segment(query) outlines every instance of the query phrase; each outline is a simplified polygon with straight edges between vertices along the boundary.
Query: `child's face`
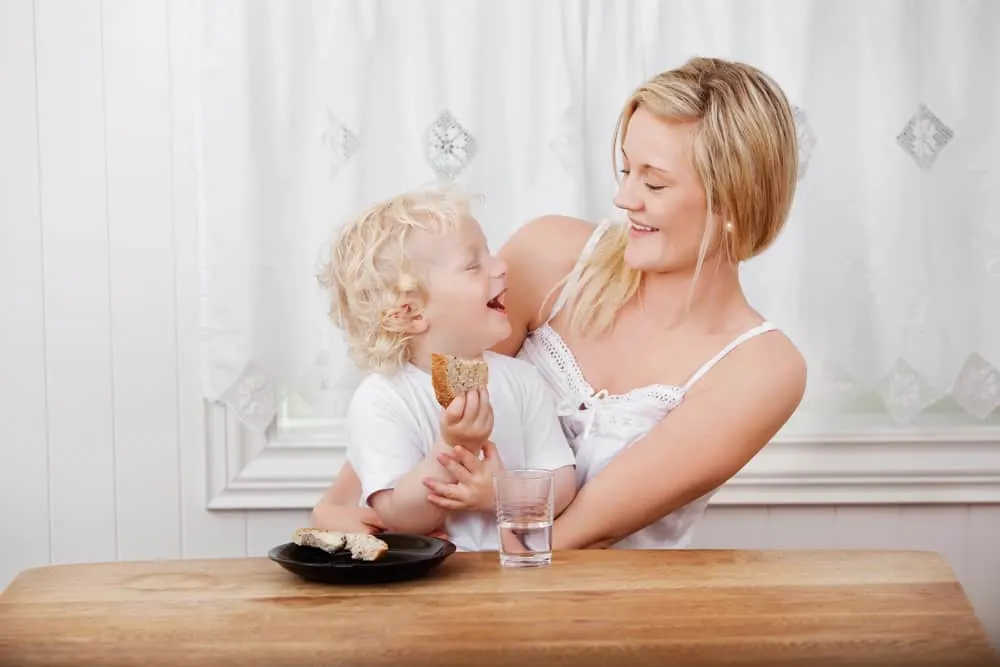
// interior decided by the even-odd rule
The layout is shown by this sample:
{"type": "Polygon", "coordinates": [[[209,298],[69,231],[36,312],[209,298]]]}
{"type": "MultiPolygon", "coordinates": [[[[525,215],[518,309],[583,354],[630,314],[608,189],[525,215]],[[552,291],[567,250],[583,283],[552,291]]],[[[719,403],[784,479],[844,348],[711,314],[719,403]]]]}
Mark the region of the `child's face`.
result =
{"type": "Polygon", "coordinates": [[[511,329],[503,302],[507,268],[505,262],[489,252],[486,239],[478,222],[470,216],[465,216],[455,229],[440,235],[417,233],[410,238],[410,251],[422,260],[426,303],[423,310],[428,345],[435,351],[465,356],[476,356],[509,336],[511,329]]]}

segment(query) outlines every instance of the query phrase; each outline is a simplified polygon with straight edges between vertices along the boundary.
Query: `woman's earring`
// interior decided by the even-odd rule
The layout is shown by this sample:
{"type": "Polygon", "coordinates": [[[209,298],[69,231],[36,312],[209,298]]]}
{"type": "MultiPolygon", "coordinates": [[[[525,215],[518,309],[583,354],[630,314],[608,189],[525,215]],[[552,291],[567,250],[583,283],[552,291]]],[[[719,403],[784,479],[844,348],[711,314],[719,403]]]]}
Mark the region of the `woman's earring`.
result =
{"type": "Polygon", "coordinates": [[[732,234],[734,231],[734,226],[732,222],[726,222],[725,225],[725,231],[728,233],[732,234]]]}

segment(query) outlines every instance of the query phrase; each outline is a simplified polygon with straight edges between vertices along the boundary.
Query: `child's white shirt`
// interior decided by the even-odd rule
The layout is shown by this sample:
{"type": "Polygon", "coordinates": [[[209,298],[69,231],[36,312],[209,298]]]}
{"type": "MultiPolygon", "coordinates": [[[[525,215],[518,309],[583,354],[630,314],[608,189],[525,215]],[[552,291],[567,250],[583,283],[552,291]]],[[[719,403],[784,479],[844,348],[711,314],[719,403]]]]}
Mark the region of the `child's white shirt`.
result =
{"type": "MultiPolygon", "coordinates": [[[[366,505],[375,492],[393,488],[400,478],[413,469],[426,457],[440,435],[440,416],[443,410],[436,400],[429,372],[410,364],[391,376],[371,374],[361,382],[352,399],[347,416],[348,458],[360,478],[362,489],[361,504],[366,505]]],[[[538,371],[528,362],[487,351],[483,356],[489,366],[488,388],[494,415],[494,427],[491,438],[505,468],[555,469],[576,464],[574,454],[562,430],[552,395],[538,371]]],[[[450,539],[462,551],[498,550],[496,520],[493,512],[449,512],[445,526],[450,539]]]]}

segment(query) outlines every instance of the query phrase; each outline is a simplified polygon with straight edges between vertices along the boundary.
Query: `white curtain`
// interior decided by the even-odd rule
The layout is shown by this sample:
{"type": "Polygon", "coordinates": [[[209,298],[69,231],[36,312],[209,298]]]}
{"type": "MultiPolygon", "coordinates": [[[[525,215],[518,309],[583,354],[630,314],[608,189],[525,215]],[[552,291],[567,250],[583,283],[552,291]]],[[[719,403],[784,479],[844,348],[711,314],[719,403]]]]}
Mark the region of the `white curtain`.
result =
{"type": "Polygon", "coordinates": [[[205,396],[227,402],[254,431],[267,427],[290,392],[334,416],[357,381],[330,326],[314,274],[326,239],[347,216],[376,199],[436,180],[455,180],[487,197],[478,214],[494,249],[518,226],[541,214],[558,213],[596,219],[614,214],[611,138],[615,120],[628,93],[643,80],[696,54],[736,59],[759,66],[778,80],[796,108],[802,163],[799,191],[787,229],[774,247],[745,265],[746,286],[753,303],[797,341],[810,362],[809,402],[836,406],[864,392],[878,394],[895,420],[905,422],[947,395],[974,418],[984,418],[1000,406],[1000,78],[1000,4],[989,0],[774,1],[454,0],[352,0],[275,3],[222,0],[204,3],[200,70],[205,372],[205,396]]]}

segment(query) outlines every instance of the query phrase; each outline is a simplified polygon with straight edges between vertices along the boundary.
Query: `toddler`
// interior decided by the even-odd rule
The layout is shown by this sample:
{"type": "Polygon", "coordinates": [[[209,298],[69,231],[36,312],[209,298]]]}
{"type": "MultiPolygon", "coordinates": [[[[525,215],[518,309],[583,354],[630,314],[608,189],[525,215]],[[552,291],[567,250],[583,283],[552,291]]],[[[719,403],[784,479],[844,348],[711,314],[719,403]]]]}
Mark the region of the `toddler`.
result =
{"type": "Polygon", "coordinates": [[[348,459],[362,482],[361,502],[373,508],[388,531],[425,534],[441,527],[461,551],[498,549],[493,496],[445,499],[450,511],[429,502],[424,480],[456,481],[438,460],[438,454],[459,446],[482,458],[491,472],[505,468],[550,469],[555,474],[555,513],[560,513],[575,496],[574,455],[560,426],[552,396],[537,370],[530,363],[488,351],[511,334],[504,304],[506,265],[489,252],[484,232],[471,214],[468,199],[446,188],[405,193],[375,205],[344,226],[332,244],[330,260],[320,279],[331,295],[331,318],[344,334],[352,360],[369,372],[356,390],[347,413],[348,459]],[[459,394],[444,410],[436,400],[430,374],[431,353],[483,360],[488,364],[488,387],[459,394]]]}

